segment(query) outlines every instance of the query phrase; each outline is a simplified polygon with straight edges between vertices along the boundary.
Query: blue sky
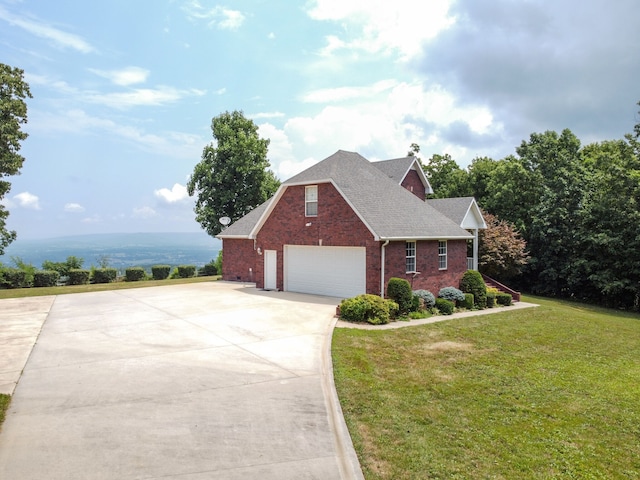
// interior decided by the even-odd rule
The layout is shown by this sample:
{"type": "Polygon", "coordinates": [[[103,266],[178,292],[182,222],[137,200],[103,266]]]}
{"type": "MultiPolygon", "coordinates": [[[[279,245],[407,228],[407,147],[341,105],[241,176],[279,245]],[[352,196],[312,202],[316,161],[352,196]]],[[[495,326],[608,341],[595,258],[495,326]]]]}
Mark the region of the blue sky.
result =
{"type": "Polygon", "coordinates": [[[260,126],[260,135],[271,140],[269,156],[273,169],[282,181],[340,149],[356,151],[372,160],[403,156],[412,142],[422,146],[421,157],[449,153],[464,167],[476,156],[504,157],[532,133],[569,128],[585,143],[620,138],[638,122],[636,101],[640,100],[640,28],[640,3],[635,0],[593,0],[481,1],[367,0],[230,0],[226,2],[203,0],[112,0],[103,2],[0,0],[0,62],[24,69],[34,98],[28,101],[28,135],[21,151],[26,159],[21,175],[9,179],[14,186],[4,200],[11,213],[7,224],[23,239],[94,233],[183,231],[199,231],[185,185],[206,144],[211,143],[211,118],[227,110],[242,110],[260,126]]]}

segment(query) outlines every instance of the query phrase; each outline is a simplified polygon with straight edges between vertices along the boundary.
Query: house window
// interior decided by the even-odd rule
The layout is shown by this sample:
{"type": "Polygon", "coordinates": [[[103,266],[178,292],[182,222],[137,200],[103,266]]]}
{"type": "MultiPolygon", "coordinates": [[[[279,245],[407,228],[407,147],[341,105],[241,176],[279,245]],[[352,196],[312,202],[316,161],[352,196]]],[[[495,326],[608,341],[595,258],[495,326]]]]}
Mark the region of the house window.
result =
{"type": "Polygon", "coordinates": [[[438,244],[438,260],[439,270],[443,270],[447,269],[447,242],[445,241],[439,241],[438,244]]]}
{"type": "Polygon", "coordinates": [[[416,242],[406,242],[405,246],[406,252],[406,272],[411,273],[416,272],[416,242]]]}
{"type": "Polygon", "coordinates": [[[317,186],[305,186],[305,216],[310,217],[317,216],[318,208],[318,197],[317,186]]]}

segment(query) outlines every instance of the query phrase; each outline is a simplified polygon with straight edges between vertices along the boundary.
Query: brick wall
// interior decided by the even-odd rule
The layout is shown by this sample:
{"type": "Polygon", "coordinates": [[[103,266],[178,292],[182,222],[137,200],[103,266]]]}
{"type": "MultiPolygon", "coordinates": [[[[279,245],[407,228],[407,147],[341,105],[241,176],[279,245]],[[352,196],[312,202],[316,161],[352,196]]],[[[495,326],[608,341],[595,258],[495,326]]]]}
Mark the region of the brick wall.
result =
{"type": "Polygon", "coordinates": [[[413,193],[421,199],[421,200],[425,200],[425,187],[421,180],[419,175],[416,171],[412,169],[408,173],[403,180],[401,184],[402,186],[413,193]]]}
{"type": "MultiPolygon", "coordinates": [[[[318,215],[314,217],[305,217],[305,186],[289,186],[256,237],[256,246],[263,250],[277,250],[277,289],[284,289],[283,265],[283,248],[284,244],[301,245],[343,246],[355,246],[366,247],[367,272],[380,272],[379,242],[374,241],[371,233],[360,220],[331,183],[318,184],[318,215]]],[[[264,265],[262,256],[255,264],[257,288],[263,288],[264,265]]],[[[377,279],[367,275],[367,292],[380,294],[379,273],[377,279]]]]}
{"type": "Polygon", "coordinates": [[[229,281],[256,282],[255,271],[256,259],[258,256],[254,249],[254,245],[253,240],[239,239],[222,239],[223,257],[223,266],[222,279],[229,281]]]}
{"type": "Polygon", "coordinates": [[[413,290],[422,289],[429,290],[436,296],[441,288],[451,286],[458,288],[461,277],[467,269],[467,249],[466,240],[448,240],[447,245],[448,264],[446,270],[438,270],[438,241],[418,241],[416,245],[416,270],[421,274],[414,276],[406,273],[406,263],[405,242],[392,242],[386,247],[385,258],[385,288],[390,277],[406,278],[411,284],[413,290]]]}

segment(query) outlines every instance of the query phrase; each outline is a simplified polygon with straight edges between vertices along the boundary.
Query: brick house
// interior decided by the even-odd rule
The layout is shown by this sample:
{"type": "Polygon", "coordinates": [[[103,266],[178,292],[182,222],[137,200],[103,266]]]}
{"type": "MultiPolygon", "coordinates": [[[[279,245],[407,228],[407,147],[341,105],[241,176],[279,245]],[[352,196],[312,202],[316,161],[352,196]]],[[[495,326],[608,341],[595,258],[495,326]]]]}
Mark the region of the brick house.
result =
{"type": "Polygon", "coordinates": [[[391,277],[407,278],[415,289],[426,289],[436,293],[444,286],[458,286],[462,274],[469,268],[477,267],[477,232],[486,226],[475,200],[471,198],[425,200],[426,195],[433,191],[418,161],[413,156],[373,163],[356,153],[341,150],[283,183],[272,198],[235,222],[218,235],[224,245],[223,280],[255,282],[257,288],[309,293],[347,298],[362,293],[384,295],[386,284],[391,277]]]}

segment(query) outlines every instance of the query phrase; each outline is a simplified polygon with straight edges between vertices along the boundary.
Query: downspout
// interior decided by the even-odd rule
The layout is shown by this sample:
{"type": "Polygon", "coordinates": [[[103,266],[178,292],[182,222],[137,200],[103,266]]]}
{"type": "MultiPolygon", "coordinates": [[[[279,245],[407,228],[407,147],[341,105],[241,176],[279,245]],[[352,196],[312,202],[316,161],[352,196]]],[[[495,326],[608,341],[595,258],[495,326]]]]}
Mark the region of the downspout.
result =
{"type": "Polygon", "coordinates": [[[382,244],[381,251],[381,292],[380,296],[384,299],[385,285],[385,247],[389,244],[389,240],[386,240],[384,244],[382,244]]]}

